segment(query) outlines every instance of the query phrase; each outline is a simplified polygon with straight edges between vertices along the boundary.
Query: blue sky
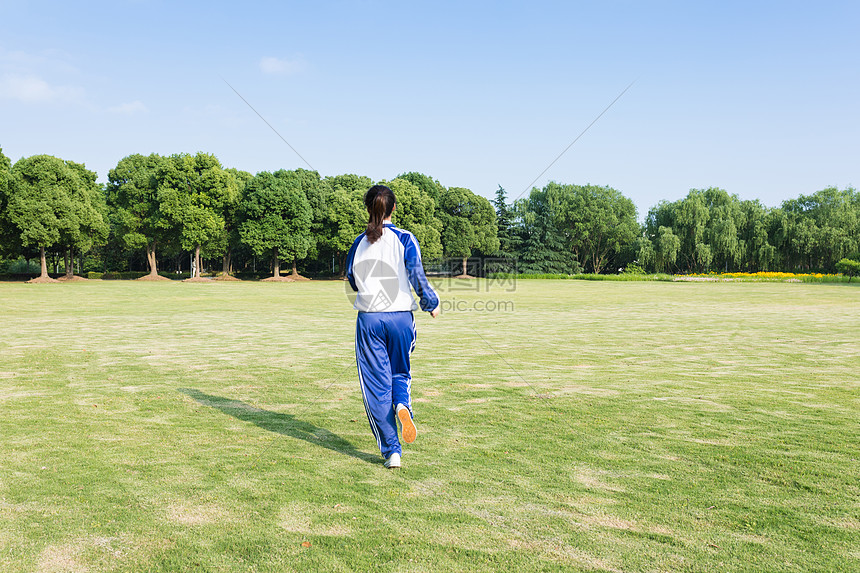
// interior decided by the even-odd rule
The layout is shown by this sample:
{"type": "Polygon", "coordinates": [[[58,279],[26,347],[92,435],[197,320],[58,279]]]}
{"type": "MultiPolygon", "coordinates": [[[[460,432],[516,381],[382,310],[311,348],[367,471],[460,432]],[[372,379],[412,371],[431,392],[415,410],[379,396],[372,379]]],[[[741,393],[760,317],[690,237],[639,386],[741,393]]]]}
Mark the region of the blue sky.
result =
{"type": "Polygon", "coordinates": [[[0,147],[13,160],[42,152],[84,163],[103,180],[120,158],[133,153],[213,152],[224,165],[255,172],[306,166],[223,81],[227,80],[323,175],[358,173],[379,180],[408,171],[426,172],[447,186],[463,186],[490,198],[500,183],[512,199],[527,190],[530,182],[633,80],[631,88],[538,182],[610,185],[635,201],[641,219],[660,199],[677,200],[690,189],[714,186],[769,205],[830,186],[860,185],[860,2],[378,2],[374,1],[246,3],[131,1],[105,2],[2,2],[0,26],[0,147]]]}

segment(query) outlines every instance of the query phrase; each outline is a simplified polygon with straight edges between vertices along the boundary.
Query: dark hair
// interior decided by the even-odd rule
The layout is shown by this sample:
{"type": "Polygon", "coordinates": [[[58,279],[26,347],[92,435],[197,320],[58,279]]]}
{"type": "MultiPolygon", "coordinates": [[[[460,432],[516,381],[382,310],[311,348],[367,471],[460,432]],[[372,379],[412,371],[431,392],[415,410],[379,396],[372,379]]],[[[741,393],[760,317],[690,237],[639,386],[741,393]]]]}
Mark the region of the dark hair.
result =
{"type": "Polygon", "coordinates": [[[369,220],[366,231],[366,237],[371,244],[375,242],[381,237],[383,230],[383,220],[390,216],[395,205],[395,195],[389,187],[382,185],[375,185],[366,192],[364,202],[369,214],[369,220]]]}

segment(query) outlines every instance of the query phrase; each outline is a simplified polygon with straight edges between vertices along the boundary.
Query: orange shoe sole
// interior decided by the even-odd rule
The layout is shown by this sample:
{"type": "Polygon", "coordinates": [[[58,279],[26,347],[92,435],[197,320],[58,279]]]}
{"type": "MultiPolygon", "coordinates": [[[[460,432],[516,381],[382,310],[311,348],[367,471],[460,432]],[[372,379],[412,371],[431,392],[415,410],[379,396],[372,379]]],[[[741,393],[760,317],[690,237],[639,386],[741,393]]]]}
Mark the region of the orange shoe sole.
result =
{"type": "Polygon", "coordinates": [[[397,415],[402,427],[402,437],[404,442],[408,444],[414,442],[417,436],[417,430],[409,411],[407,408],[402,408],[397,414],[397,415]]]}

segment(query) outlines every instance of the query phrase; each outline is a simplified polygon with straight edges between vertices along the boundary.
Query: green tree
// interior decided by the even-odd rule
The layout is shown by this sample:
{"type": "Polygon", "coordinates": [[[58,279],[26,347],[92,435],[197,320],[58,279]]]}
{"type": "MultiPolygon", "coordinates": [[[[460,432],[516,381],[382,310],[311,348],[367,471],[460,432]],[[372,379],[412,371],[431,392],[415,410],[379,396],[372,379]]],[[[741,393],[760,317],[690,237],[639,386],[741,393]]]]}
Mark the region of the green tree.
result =
{"type": "Polygon", "coordinates": [[[785,201],[779,209],[768,209],[757,200],[743,201],[719,188],[692,189],[684,199],[673,203],[662,202],[650,210],[646,222],[647,236],[653,240],[660,226],[670,227],[681,240],[678,263],[681,268],[705,270],[712,264],[724,270],[744,269],[749,271],[766,270],[773,268],[808,270],[818,269],[832,271],[837,260],[860,243],[860,196],[852,189],[828,188],[809,195],[785,201]]]}
{"type": "Polygon", "coordinates": [[[356,237],[365,230],[368,218],[368,214],[363,201],[364,193],[373,185],[372,180],[367,177],[349,174],[326,177],[322,183],[326,208],[323,218],[322,230],[320,234],[320,244],[326,250],[338,257],[341,277],[345,274],[345,258],[356,237]]]}
{"type": "Polygon", "coordinates": [[[398,174],[397,179],[402,179],[408,181],[414,185],[425,194],[432,198],[437,204],[440,196],[445,188],[440,182],[427,175],[417,172],[411,172],[399,175],[398,174]]]}
{"type": "Polygon", "coordinates": [[[158,279],[157,262],[157,249],[175,239],[177,234],[175,226],[168,216],[163,212],[159,193],[158,174],[163,158],[155,153],[148,156],[134,154],[121,159],[115,168],[109,171],[106,192],[106,200],[112,215],[111,220],[115,233],[129,249],[144,248],[150,273],[150,279],[158,279]]]}
{"type": "Polygon", "coordinates": [[[679,201],[671,202],[662,201],[650,210],[646,219],[646,234],[652,241],[656,241],[661,227],[670,228],[680,241],[675,265],[682,271],[706,271],[713,262],[727,271],[742,267],[748,270],[765,268],[771,265],[776,255],[776,249],[771,242],[769,231],[769,212],[757,201],[741,201],[738,197],[718,188],[691,189],[687,196],[679,201]]]}
{"type": "Polygon", "coordinates": [[[708,270],[713,260],[713,253],[710,245],[702,242],[696,244],[694,252],[694,267],[703,272],[708,270]]]}
{"type": "Polygon", "coordinates": [[[310,204],[295,179],[280,177],[268,172],[259,172],[246,186],[242,203],[242,221],[239,227],[239,233],[243,243],[249,246],[256,255],[271,253],[273,261],[273,278],[280,279],[280,256],[293,260],[304,258],[311,246],[310,234],[313,214],[310,204]]]}
{"type": "Polygon", "coordinates": [[[471,256],[473,248],[485,253],[495,253],[499,247],[498,230],[496,224],[496,213],[491,203],[485,198],[477,195],[465,188],[452,187],[445,190],[440,194],[437,210],[438,216],[443,224],[442,237],[443,253],[449,257],[462,258],[462,276],[467,276],[467,259],[471,256]]]}
{"type": "Polygon", "coordinates": [[[549,203],[554,203],[558,218],[557,226],[569,237],[569,244],[578,260],[585,260],[593,273],[599,274],[609,262],[627,246],[636,241],[641,232],[636,216],[636,208],[631,200],[613,188],[588,185],[584,186],[562,185],[550,182],[545,189],[549,203]]]}
{"type": "Polygon", "coordinates": [[[223,204],[222,213],[224,224],[222,241],[225,246],[222,259],[222,274],[227,275],[233,273],[233,259],[235,250],[241,245],[238,229],[240,221],[240,207],[245,187],[254,178],[251,173],[233,168],[229,168],[225,170],[232,175],[237,185],[237,194],[223,204]]]}
{"type": "Polygon", "coordinates": [[[5,155],[0,146],[0,255],[14,253],[18,244],[18,238],[17,227],[8,219],[8,204],[10,187],[12,178],[11,169],[12,165],[10,159],[5,155]]]}
{"type": "Polygon", "coordinates": [[[85,165],[66,160],[66,166],[77,174],[78,184],[71,188],[71,194],[74,224],[65,227],[60,240],[60,244],[66,247],[64,252],[65,260],[66,278],[71,278],[74,273],[74,256],[76,252],[86,252],[96,245],[102,245],[107,241],[109,230],[107,211],[102,188],[97,182],[97,173],[86,169],[85,165]]]}
{"type": "Polygon", "coordinates": [[[656,254],[653,243],[648,237],[643,236],[638,238],[634,245],[635,257],[635,261],[643,270],[648,269],[654,269],[656,272],[656,254]]]}
{"type": "Polygon", "coordinates": [[[17,161],[11,171],[12,178],[8,194],[7,217],[17,230],[18,239],[23,246],[37,246],[40,252],[41,272],[40,280],[49,280],[47,272],[46,249],[57,247],[69,248],[86,246],[87,242],[106,233],[105,225],[96,206],[91,202],[95,200],[92,193],[96,175],[86,170],[83,166],[48,155],[37,155],[17,161]]]}
{"type": "Polygon", "coordinates": [[[440,258],[443,252],[441,240],[442,222],[436,215],[436,204],[433,198],[411,182],[398,178],[389,182],[383,181],[379,184],[387,185],[394,192],[396,199],[396,207],[392,217],[392,222],[412,233],[419,242],[423,260],[430,260],[440,258]]]}
{"type": "Polygon", "coordinates": [[[770,225],[770,212],[757,200],[740,202],[740,207],[743,213],[743,226],[738,229],[739,237],[745,246],[742,263],[745,270],[752,272],[770,270],[776,254],[776,248],[771,244],[768,230],[770,225]]]}
{"type": "Polygon", "coordinates": [[[815,268],[815,253],[819,248],[818,240],[819,236],[819,228],[812,218],[802,217],[795,217],[790,229],[790,246],[792,258],[798,262],[798,268],[805,270],[811,270],[815,268]]]}
{"type": "Polygon", "coordinates": [[[679,257],[685,270],[692,270],[696,269],[704,271],[710,266],[712,258],[710,245],[705,241],[705,233],[710,217],[710,212],[706,203],[703,190],[692,189],[685,198],[676,203],[673,209],[674,220],[668,224],[681,240],[679,252],[679,257]]]}
{"type": "Polygon", "coordinates": [[[782,234],[788,236],[788,240],[783,240],[781,246],[783,251],[788,248],[787,258],[794,260],[796,265],[809,270],[816,269],[831,271],[835,269],[835,263],[851,252],[860,249],[860,194],[852,188],[841,190],[833,186],[807,196],[803,194],[796,199],[783,202],[782,209],[786,216],[785,229],[782,234]]]}
{"type": "Polygon", "coordinates": [[[495,209],[499,243],[499,255],[503,257],[513,257],[517,247],[517,238],[514,228],[515,213],[511,205],[508,204],[506,190],[499,184],[493,204],[495,209]]]}
{"type": "Polygon", "coordinates": [[[560,219],[558,201],[546,188],[542,190],[534,187],[528,197],[514,202],[515,225],[514,229],[517,236],[518,252],[518,271],[524,273],[553,273],[578,274],[583,271],[570,244],[570,237],[557,225],[560,219]]]}
{"type": "Polygon", "coordinates": [[[180,245],[183,250],[193,250],[195,263],[194,276],[199,278],[201,267],[201,249],[205,248],[208,254],[223,255],[227,248],[225,211],[238,199],[238,184],[233,175],[224,169],[215,156],[201,152],[195,155],[183,154],[173,155],[161,161],[157,172],[158,194],[162,211],[177,229],[180,245]]]}
{"type": "Polygon", "coordinates": [[[849,283],[852,277],[860,276],[860,261],[847,258],[844,258],[836,263],[836,270],[844,275],[849,277],[849,283]]]}
{"type": "Polygon", "coordinates": [[[655,266],[658,272],[670,272],[671,267],[675,264],[680,248],[680,238],[674,234],[671,227],[660,226],[654,242],[654,254],[655,266]]]}
{"type": "Polygon", "coordinates": [[[739,242],[737,229],[734,222],[731,218],[718,218],[713,221],[710,230],[710,243],[713,248],[714,256],[718,263],[722,262],[725,271],[729,270],[730,265],[733,266],[737,263],[741,256],[742,248],[739,242]]]}
{"type": "Polygon", "coordinates": [[[709,188],[702,193],[709,212],[709,219],[705,232],[706,241],[711,247],[715,264],[727,271],[736,269],[744,257],[746,250],[745,242],[739,237],[739,229],[746,225],[745,217],[740,205],[740,201],[737,195],[731,195],[721,188],[709,188]]]}
{"type": "Polygon", "coordinates": [[[312,218],[311,226],[307,237],[309,242],[306,253],[292,259],[292,274],[294,278],[298,277],[297,260],[307,257],[318,258],[320,254],[320,248],[325,245],[324,224],[327,208],[325,195],[319,172],[298,168],[294,170],[277,170],[274,175],[287,181],[289,185],[297,188],[306,198],[311,208],[312,218]]]}
{"type": "Polygon", "coordinates": [[[12,165],[11,161],[3,152],[2,146],[0,149],[0,192],[5,195],[11,176],[11,169],[12,165]]]}

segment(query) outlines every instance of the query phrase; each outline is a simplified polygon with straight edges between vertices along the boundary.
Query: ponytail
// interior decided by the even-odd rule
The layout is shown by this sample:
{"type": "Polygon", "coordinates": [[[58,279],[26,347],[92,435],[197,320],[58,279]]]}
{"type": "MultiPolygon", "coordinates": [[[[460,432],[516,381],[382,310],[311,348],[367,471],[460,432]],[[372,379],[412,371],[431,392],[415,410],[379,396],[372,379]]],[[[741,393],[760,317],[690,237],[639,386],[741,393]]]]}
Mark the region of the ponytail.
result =
{"type": "Polygon", "coordinates": [[[395,197],[390,188],[382,185],[375,185],[367,191],[364,198],[364,202],[369,214],[369,220],[365,234],[368,240],[371,244],[376,242],[382,236],[383,228],[383,220],[391,216],[395,203],[395,197]]]}

